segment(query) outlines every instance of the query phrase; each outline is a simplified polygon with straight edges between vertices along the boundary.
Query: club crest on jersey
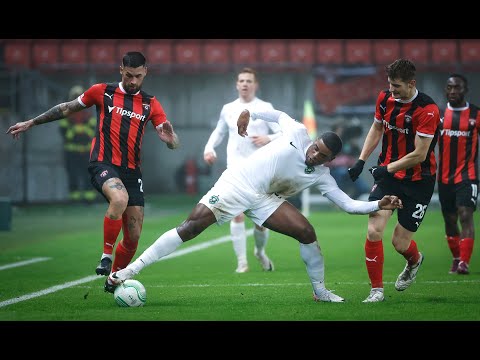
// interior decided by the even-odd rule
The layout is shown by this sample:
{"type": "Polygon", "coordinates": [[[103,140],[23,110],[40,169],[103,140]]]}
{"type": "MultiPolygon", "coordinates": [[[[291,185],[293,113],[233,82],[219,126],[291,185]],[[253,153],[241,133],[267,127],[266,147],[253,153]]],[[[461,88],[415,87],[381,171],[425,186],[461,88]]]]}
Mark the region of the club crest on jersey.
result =
{"type": "Polygon", "coordinates": [[[470,118],[469,120],[470,126],[473,126],[471,127],[475,126],[476,122],[476,119],[474,119],[470,118]]]}
{"type": "Polygon", "coordinates": [[[405,115],[405,121],[406,123],[410,123],[412,121],[412,117],[409,115],[405,115]]]}
{"type": "Polygon", "coordinates": [[[146,103],[142,104],[143,108],[147,111],[149,110],[150,106],[149,104],[144,104],[146,103]]]}
{"type": "Polygon", "coordinates": [[[209,202],[211,204],[215,204],[219,201],[219,197],[218,195],[214,195],[210,197],[209,202]]]}
{"type": "Polygon", "coordinates": [[[104,170],[100,175],[101,178],[102,176],[102,178],[106,176],[108,174],[108,170],[104,170]]]}
{"type": "Polygon", "coordinates": [[[315,167],[309,166],[307,166],[304,170],[305,174],[310,174],[314,172],[315,171],[315,167]]]}

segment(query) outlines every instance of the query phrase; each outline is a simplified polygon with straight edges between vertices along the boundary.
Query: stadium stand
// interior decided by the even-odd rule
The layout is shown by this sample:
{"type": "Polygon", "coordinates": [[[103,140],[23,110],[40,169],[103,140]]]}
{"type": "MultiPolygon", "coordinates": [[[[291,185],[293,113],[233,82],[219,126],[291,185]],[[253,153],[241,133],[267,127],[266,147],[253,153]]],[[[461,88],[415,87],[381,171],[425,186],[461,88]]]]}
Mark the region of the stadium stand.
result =
{"type": "Polygon", "coordinates": [[[316,63],[320,64],[333,65],[340,65],[344,64],[344,57],[343,40],[328,40],[319,40],[316,45],[316,63]]]}
{"type": "Polygon", "coordinates": [[[373,62],[372,57],[371,40],[346,40],[345,45],[345,63],[348,65],[371,65],[373,62]]]}
{"type": "Polygon", "coordinates": [[[315,63],[314,55],[315,45],[315,40],[305,40],[301,39],[299,40],[290,40],[288,43],[288,57],[289,61],[292,66],[300,65],[310,67],[315,63]]]}
{"type": "Polygon", "coordinates": [[[236,65],[249,65],[257,63],[257,42],[254,40],[250,40],[242,41],[244,40],[234,41],[232,48],[232,62],[236,65]]]}
{"type": "Polygon", "coordinates": [[[7,40],[4,45],[4,64],[9,68],[31,68],[31,40],[19,40],[16,39],[12,40],[7,40]]]}
{"type": "Polygon", "coordinates": [[[42,69],[48,71],[54,71],[59,63],[60,54],[59,47],[59,40],[48,39],[50,40],[39,40],[33,42],[32,51],[32,68],[42,69]]]}
{"type": "Polygon", "coordinates": [[[385,40],[375,40],[373,43],[373,51],[374,63],[378,65],[386,65],[392,62],[400,57],[400,45],[398,41],[394,39],[389,39],[385,40]]]}
{"type": "Polygon", "coordinates": [[[75,39],[71,40],[64,40],[60,45],[60,50],[59,63],[62,68],[66,68],[70,70],[78,71],[82,71],[86,70],[88,65],[87,56],[87,46],[88,40],[84,39],[75,39]]]}
{"type": "Polygon", "coordinates": [[[431,58],[432,64],[446,65],[452,65],[457,62],[458,57],[457,54],[457,45],[456,41],[448,40],[433,40],[431,43],[431,58]]]}
{"type": "Polygon", "coordinates": [[[90,40],[87,47],[88,59],[89,64],[93,66],[97,69],[103,72],[108,72],[112,71],[115,67],[119,66],[118,61],[116,50],[116,40],[110,39],[101,39],[97,40],[90,40]]]}
{"type": "Polygon", "coordinates": [[[416,40],[405,40],[401,42],[401,56],[409,59],[416,64],[421,65],[425,65],[429,63],[429,56],[428,41],[426,40],[414,39],[416,40]]]}
{"type": "Polygon", "coordinates": [[[205,41],[202,45],[202,56],[203,62],[207,67],[211,71],[218,72],[222,72],[227,70],[230,65],[231,61],[230,54],[231,56],[231,46],[230,41],[226,40],[211,40],[205,41]]]}

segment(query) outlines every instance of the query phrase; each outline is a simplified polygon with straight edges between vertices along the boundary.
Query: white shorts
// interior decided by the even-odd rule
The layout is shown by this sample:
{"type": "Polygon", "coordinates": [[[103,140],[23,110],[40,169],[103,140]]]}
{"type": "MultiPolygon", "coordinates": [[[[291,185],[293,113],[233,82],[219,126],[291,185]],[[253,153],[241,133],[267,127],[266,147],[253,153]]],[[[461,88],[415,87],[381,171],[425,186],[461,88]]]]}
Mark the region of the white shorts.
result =
{"type": "Polygon", "coordinates": [[[254,193],[245,189],[241,189],[229,183],[219,179],[215,185],[198,201],[208,207],[214,214],[217,220],[217,224],[220,225],[231,220],[236,216],[244,212],[255,224],[261,226],[270,216],[285,200],[284,198],[273,194],[262,194],[254,193]]]}

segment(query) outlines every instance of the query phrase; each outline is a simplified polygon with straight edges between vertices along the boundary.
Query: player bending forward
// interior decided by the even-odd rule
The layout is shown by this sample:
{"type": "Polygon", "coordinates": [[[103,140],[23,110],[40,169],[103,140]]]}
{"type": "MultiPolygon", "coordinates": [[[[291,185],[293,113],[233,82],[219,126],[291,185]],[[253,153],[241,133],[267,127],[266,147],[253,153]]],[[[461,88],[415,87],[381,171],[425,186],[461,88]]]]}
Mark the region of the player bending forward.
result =
{"type": "MultiPolygon", "coordinates": [[[[390,210],[403,207],[399,197],[387,195],[380,200],[368,202],[353,200],[339,188],[324,163],[332,160],[342,150],[342,141],[334,132],[327,132],[314,141],[310,139],[305,126],[279,110],[251,113],[252,120],[261,119],[279,124],[283,133],[281,137],[259,149],[249,157],[226,169],[214,185],[201,199],[184,222],[163,234],[133,262],[125,268],[111,274],[106,280],[105,288],[112,293],[118,284],[137,275],[142,269],[174,251],[184,242],[193,239],[214,223],[221,225],[243,212],[256,224],[296,239],[300,244],[300,252],[313,288],[313,296],[315,301],[336,302],[344,302],[343,298],[326,289],[324,279],[324,260],[313,225],[286,199],[309,187],[317,186],[321,193],[343,210],[352,214],[367,214],[381,209],[390,210]]],[[[244,110],[237,120],[238,134],[243,137],[248,135],[246,130],[250,119],[250,111],[244,110]]]]}

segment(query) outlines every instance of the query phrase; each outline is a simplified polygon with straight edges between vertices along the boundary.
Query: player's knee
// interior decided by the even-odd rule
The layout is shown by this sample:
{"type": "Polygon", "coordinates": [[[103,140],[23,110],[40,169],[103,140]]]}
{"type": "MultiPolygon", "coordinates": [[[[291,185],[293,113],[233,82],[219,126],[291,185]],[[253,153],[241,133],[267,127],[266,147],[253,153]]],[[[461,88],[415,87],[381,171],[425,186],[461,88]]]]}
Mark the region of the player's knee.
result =
{"type": "Polygon", "coordinates": [[[123,212],[127,207],[129,198],[128,195],[123,195],[125,196],[116,196],[111,198],[110,202],[110,206],[123,213],[123,212]]]}
{"type": "Polygon", "coordinates": [[[305,226],[299,234],[297,238],[299,242],[304,244],[308,244],[312,243],[317,240],[316,238],[316,234],[315,230],[312,225],[308,224],[310,225],[305,226]]]}

